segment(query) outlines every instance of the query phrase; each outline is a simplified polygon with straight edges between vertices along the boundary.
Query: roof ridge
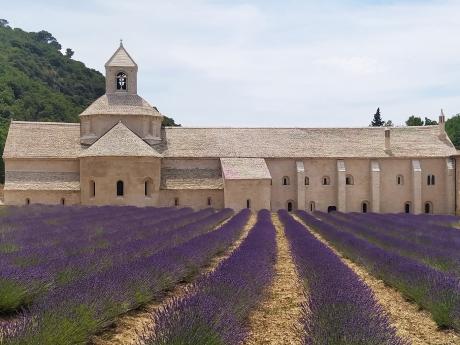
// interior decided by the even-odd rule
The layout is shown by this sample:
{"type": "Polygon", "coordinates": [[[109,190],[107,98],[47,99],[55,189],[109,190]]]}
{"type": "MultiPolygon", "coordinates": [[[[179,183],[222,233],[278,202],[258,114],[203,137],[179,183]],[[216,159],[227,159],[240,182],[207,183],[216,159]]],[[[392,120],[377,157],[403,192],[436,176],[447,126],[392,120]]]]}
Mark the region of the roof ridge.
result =
{"type": "Polygon", "coordinates": [[[78,122],[61,122],[35,121],[30,121],[12,120],[11,123],[18,124],[36,124],[57,125],[61,125],[61,126],[65,125],[80,126],[80,123],[78,122]]]}

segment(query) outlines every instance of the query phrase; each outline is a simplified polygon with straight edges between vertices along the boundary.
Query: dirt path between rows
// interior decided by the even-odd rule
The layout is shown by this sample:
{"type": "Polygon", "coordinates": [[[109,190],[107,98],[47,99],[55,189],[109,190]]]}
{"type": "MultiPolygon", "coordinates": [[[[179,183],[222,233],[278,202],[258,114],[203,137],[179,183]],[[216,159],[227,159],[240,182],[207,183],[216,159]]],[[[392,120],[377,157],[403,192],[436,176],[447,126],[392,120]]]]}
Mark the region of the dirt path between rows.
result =
{"type": "Polygon", "coordinates": [[[245,345],[300,345],[300,326],[299,319],[301,315],[301,310],[300,305],[305,300],[302,287],[291,254],[288,242],[284,232],[284,228],[276,214],[272,214],[272,221],[276,228],[277,254],[275,269],[275,276],[272,284],[269,288],[264,299],[257,309],[251,314],[249,323],[251,330],[245,345]]]}
{"type": "MultiPolygon", "coordinates": [[[[96,345],[134,345],[138,343],[139,339],[138,335],[144,330],[150,328],[152,320],[151,316],[163,306],[168,304],[173,298],[186,295],[193,283],[179,284],[161,301],[153,302],[140,310],[135,310],[121,316],[116,322],[113,329],[108,330],[100,335],[94,337],[89,344],[96,345]]],[[[220,262],[228,258],[231,254],[241,243],[247,236],[250,230],[254,225],[256,221],[256,215],[252,213],[239,239],[223,253],[213,258],[209,264],[202,270],[200,274],[205,274],[211,272],[216,269],[220,262]]],[[[224,222],[218,225],[220,226],[226,222],[224,222]]]]}
{"type": "Polygon", "coordinates": [[[298,217],[294,215],[295,218],[309,229],[314,236],[330,248],[348,266],[370,287],[376,299],[388,314],[391,323],[396,329],[399,336],[408,340],[414,345],[460,345],[460,335],[450,330],[440,330],[431,317],[430,313],[425,310],[421,310],[417,304],[407,301],[400,292],[391,287],[387,286],[383,281],[376,278],[369,273],[363,268],[341,254],[327,241],[309,227],[298,217]]]}

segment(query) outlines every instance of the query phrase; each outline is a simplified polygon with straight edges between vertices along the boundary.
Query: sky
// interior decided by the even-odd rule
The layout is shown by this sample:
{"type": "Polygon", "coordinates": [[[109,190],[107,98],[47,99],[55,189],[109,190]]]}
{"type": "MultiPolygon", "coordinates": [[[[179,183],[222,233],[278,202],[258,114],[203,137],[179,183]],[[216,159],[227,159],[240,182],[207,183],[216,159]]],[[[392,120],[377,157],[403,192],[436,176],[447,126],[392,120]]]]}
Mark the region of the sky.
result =
{"type": "Polygon", "coordinates": [[[104,65],[123,39],[124,46],[139,66],[138,93],[166,115],[187,126],[298,127],[340,127],[367,126],[379,106],[383,117],[399,126],[411,115],[437,119],[442,107],[447,116],[460,113],[460,1],[414,0],[399,1],[357,0],[251,0],[188,0],[79,0],[0,0],[0,17],[8,20],[11,26],[30,31],[46,30],[52,33],[62,45],[75,51],[74,59],[84,62],[87,66],[104,72],[104,65]]]}

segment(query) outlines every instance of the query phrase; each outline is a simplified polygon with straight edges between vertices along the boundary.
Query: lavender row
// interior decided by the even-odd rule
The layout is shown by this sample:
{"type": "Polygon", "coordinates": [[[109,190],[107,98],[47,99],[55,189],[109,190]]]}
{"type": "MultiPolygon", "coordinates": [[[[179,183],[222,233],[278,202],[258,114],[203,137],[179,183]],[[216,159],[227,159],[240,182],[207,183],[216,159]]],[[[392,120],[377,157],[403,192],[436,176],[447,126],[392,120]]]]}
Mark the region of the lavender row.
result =
{"type": "Polygon", "coordinates": [[[273,277],[276,251],[275,229],[271,221],[270,213],[266,210],[259,212],[257,222],[239,248],[212,273],[204,277],[196,283],[192,293],[184,298],[176,299],[161,311],[153,315],[152,320],[155,329],[147,329],[141,344],[152,345],[181,344],[221,344],[232,345],[241,344],[248,334],[247,319],[250,312],[260,300],[264,289],[269,285],[273,277]]]}
{"type": "Polygon", "coordinates": [[[74,283],[53,291],[34,303],[24,315],[25,324],[8,328],[8,335],[4,341],[5,345],[32,344],[50,345],[55,344],[86,344],[91,336],[109,326],[117,316],[161,297],[178,283],[189,279],[216,254],[224,250],[240,235],[249,217],[249,211],[244,210],[214,231],[208,232],[178,246],[164,250],[153,255],[136,260],[79,280],[74,283]]]}
{"type": "Polygon", "coordinates": [[[364,267],[372,274],[398,290],[408,298],[413,300],[431,313],[434,320],[440,327],[450,327],[460,331],[460,279],[444,274],[428,266],[414,260],[383,249],[365,240],[361,239],[330,224],[326,223],[303,211],[299,211],[298,215],[310,226],[321,234],[324,238],[332,243],[338,250],[351,259],[364,267]]]}
{"type": "MultiPolygon", "coordinates": [[[[127,263],[141,257],[151,255],[162,249],[175,246],[207,231],[213,228],[219,223],[230,217],[234,212],[229,209],[225,209],[216,213],[203,211],[194,214],[195,218],[183,217],[190,220],[198,218],[198,220],[168,232],[153,231],[149,236],[137,241],[128,241],[124,245],[108,249],[104,248],[87,255],[75,255],[67,258],[63,256],[46,264],[20,269],[13,269],[6,267],[2,267],[2,278],[0,282],[0,311],[12,311],[23,305],[31,303],[37,295],[48,293],[53,289],[70,283],[75,280],[100,271],[109,269],[122,263],[127,263]]],[[[172,222],[170,226],[184,223],[182,222],[172,222]]],[[[131,230],[124,228],[125,233],[131,230]]]]}
{"type": "MultiPolygon", "coordinates": [[[[407,256],[448,274],[452,274],[460,276],[460,258],[459,245],[455,248],[447,247],[441,247],[431,244],[429,240],[419,243],[404,236],[400,236],[394,233],[394,229],[390,231],[386,231],[382,229],[376,229],[371,223],[364,221],[358,222],[348,215],[338,214],[333,215],[320,212],[314,214],[324,221],[328,223],[336,226],[343,230],[348,231],[359,237],[364,239],[388,251],[396,253],[400,255],[407,256]]],[[[400,229],[399,233],[404,232],[404,229],[400,229]]]]}
{"type": "Polygon", "coordinates": [[[302,224],[298,222],[286,211],[282,210],[278,214],[285,228],[285,232],[288,239],[296,267],[305,287],[305,293],[308,297],[307,302],[302,305],[302,322],[304,329],[302,343],[310,345],[331,344],[350,344],[401,345],[406,343],[397,336],[394,328],[390,325],[387,315],[376,301],[371,291],[350,268],[345,265],[330,249],[315,238],[302,224]]]}

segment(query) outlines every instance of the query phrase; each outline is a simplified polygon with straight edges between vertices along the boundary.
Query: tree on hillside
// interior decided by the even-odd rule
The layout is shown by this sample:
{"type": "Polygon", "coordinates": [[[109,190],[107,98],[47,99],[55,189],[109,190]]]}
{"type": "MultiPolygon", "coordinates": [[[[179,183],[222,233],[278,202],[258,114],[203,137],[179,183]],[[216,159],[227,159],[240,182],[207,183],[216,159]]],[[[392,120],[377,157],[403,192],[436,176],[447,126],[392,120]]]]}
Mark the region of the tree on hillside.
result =
{"type": "Polygon", "coordinates": [[[423,120],[419,117],[413,115],[411,116],[410,116],[406,122],[406,125],[409,126],[423,126],[424,124],[423,120]]]}
{"type": "Polygon", "coordinates": [[[393,120],[389,120],[385,122],[384,126],[387,127],[393,127],[394,125],[392,121],[393,120]]]}
{"type": "Polygon", "coordinates": [[[9,29],[9,24],[8,26],[9,22],[8,21],[4,19],[0,19],[0,27],[8,27],[9,29]]]}
{"type": "Polygon", "coordinates": [[[434,120],[428,119],[430,118],[425,117],[425,121],[424,125],[426,126],[433,125],[438,125],[438,122],[434,120]]]}
{"type": "Polygon", "coordinates": [[[65,54],[66,57],[71,58],[72,58],[73,54],[74,56],[74,51],[72,49],[68,48],[67,47],[65,54]]]}
{"type": "Polygon", "coordinates": [[[379,107],[374,115],[373,119],[371,123],[371,126],[374,127],[380,127],[385,125],[385,121],[383,121],[383,120],[380,113],[380,109],[379,107]]]}
{"type": "Polygon", "coordinates": [[[451,118],[446,121],[446,131],[454,145],[456,146],[456,148],[460,150],[460,114],[457,114],[451,118]]]}

